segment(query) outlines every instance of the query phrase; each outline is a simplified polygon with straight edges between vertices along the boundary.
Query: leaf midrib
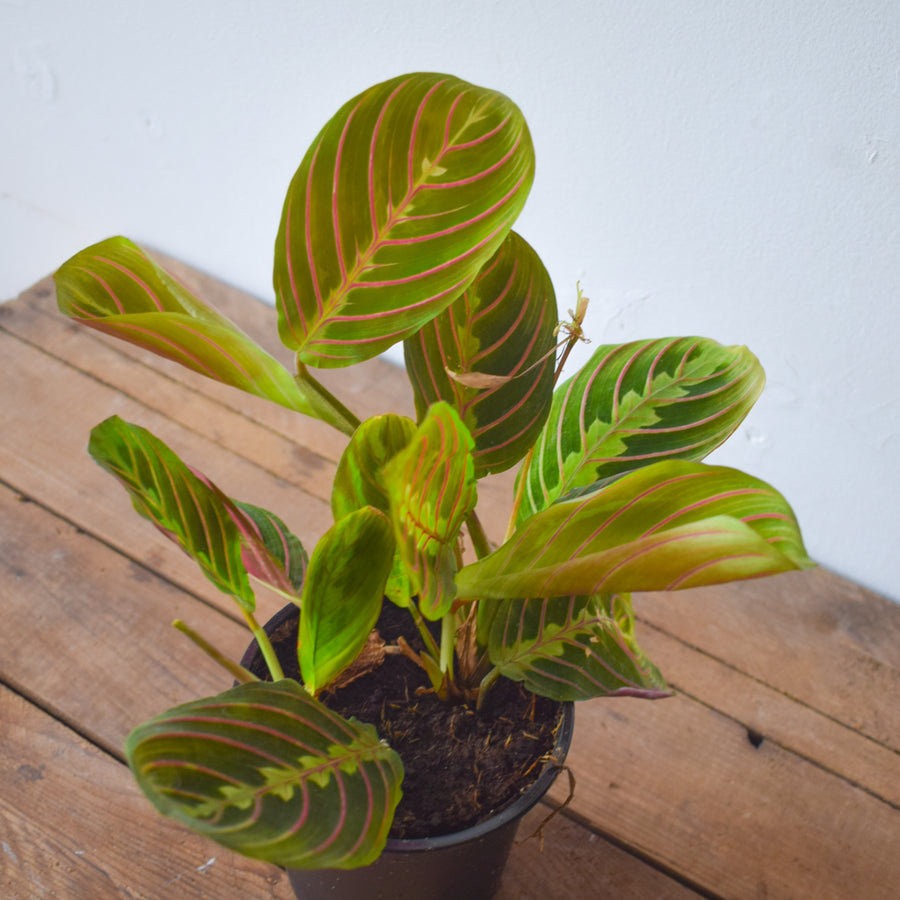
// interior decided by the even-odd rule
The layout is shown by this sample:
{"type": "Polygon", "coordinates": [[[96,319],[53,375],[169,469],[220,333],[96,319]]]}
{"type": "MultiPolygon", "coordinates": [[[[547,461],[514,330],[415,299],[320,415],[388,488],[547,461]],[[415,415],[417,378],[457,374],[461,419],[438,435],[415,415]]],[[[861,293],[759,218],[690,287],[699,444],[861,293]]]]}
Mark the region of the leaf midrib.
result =
{"type": "Polygon", "coordinates": [[[368,268],[374,257],[388,239],[391,231],[408,220],[408,216],[397,214],[402,210],[408,209],[417,195],[428,182],[432,172],[439,167],[440,161],[455,147],[458,140],[468,127],[481,118],[476,112],[480,113],[484,107],[483,103],[478,109],[470,112],[465,122],[447,141],[441,151],[397,204],[382,227],[375,233],[369,246],[363,253],[357,252],[357,260],[347,272],[341,284],[323,301],[321,312],[312,328],[306,332],[305,344],[314,343],[320,331],[327,327],[331,318],[344,304],[349,293],[362,283],[359,278],[368,268]]]}
{"type": "MultiPolygon", "coordinates": [[[[587,432],[584,427],[583,417],[579,415],[579,425],[582,461],[567,478],[563,469],[559,471],[560,480],[555,489],[556,493],[547,497],[548,505],[555,499],[574,487],[579,486],[578,478],[583,471],[594,463],[593,453],[609,439],[611,434],[622,429],[633,418],[639,418],[638,413],[647,411],[648,405],[652,412],[657,405],[663,405],[683,399],[689,395],[683,387],[684,382],[698,379],[687,372],[674,376],[670,376],[672,380],[658,390],[641,396],[639,402],[630,407],[626,415],[620,418],[613,417],[596,441],[591,442],[592,453],[588,456],[587,447],[587,432]],[[659,392],[678,388],[684,392],[679,397],[665,398],[665,404],[659,398],[659,392]]],[[[704,381],[722,374],[726,369],[701,376],[704,381]]],[[[614,410],[620,410],[620,399],[617,395],[614,410]]],[[[671,454],[671,450],[662,455],[660,459],[668,458],[671,454]]],[[[735,381],[739,381],[744,373],[738,372],[735,381]]],[[[568,458],[579,455],[577,450],[569,454],[568,458]]],[[[645,433],[647,429],[638,428],[637,433],[645,433]]],[[[686,428],[693,427],[699,423],[691,422],[686,428]]],[[[723,413],[720,409],[713,418],[723,413]]],[[[564,417],[565,410],[559,419],[564,417]]]]}

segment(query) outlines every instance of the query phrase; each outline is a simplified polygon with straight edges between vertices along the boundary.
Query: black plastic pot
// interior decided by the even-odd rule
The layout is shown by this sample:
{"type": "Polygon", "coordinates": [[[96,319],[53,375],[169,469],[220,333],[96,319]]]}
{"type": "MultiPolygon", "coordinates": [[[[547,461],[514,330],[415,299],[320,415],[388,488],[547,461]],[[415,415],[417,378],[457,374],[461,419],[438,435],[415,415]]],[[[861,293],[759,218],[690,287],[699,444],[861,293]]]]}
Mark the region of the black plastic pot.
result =
{"type": "MultiPolygon", "coordinates": [[[[431,838],[409,839],[389,839],[381,856],[371,866],[355,869],[286,870],[297,900],[422,900],[491,900],[499,888],[504,868],[522,817],[537,804],[553,783],[568,752],[574,728],[574,705],[566,702],[563,706],[562,719],[553,753],[554,762],[547,763],[536,781],[508,806],[486,821],[458,832],[431,838]]],[[[297,607],[289,605],[278,612],[264,627],[268,634],[274,635],[297,618],[297,607]]],[[[254,640],[241,662],[246,667],[261,674],[261,655],[254,640]]]]}

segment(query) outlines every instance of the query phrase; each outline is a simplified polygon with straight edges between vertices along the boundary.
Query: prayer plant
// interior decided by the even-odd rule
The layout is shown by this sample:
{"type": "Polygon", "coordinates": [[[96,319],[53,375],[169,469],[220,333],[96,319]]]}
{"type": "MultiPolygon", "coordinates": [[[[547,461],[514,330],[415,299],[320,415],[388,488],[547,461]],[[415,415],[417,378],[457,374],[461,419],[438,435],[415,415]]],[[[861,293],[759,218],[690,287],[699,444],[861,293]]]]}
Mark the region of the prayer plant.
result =
{"type": "Polygon", "coordinates": [[[265,655],[273,682],[263,682],[228,662],[241,684],[219,695],[178,706],[139,726],[127,739],[127,757],[140,786],[158,809],[234,850],[290,867],[355,867],[371,863],[382,850],[401,791],[402,762],[369,725],[335,715],[319,697],[361,654],[385,598],[410,611],[427,648],[414,656],[441,698],[477,705],[498,677],[515,679],[537,694],[566,701],[613,695],[666,695],[665,681],[636,644],[630,592],[680,589],[772,574],[810,566],[791,507],[773,487],[740,471],[700,462],[735,430],[763,389],[764,371],[750,351],[696,336],[600,346],[577,374],[558,384],[564,359],[580,335],[587,304],[580,294],[572,318],[560,324],[550,278],[536,252],[511,229],[534,179],[534,150],[522,113],[506,96],[445,75],[416,73],[377,84],[345,104],[318,134],[289,185],[275,247],[274,279],[280,338],[295,354],[296,370],[290,372],[223,316],[194,296],[135,244],[117,236],[78,252],[55,274],[59,308],[83,324],[146,348],[198,372],[332,425],[349,436],[330,494],[334,522],[309,555],[277,515],[230,497],[146,430],[113,417],[93,429],[89,453],[125,486],[136,509],[195,558],[210,581],[235,600],[265,655]],[[314,367],[343,367],[374,356],[402,340],[418,419],[386,414],[361,422],[310,374],[314,367]],[[298,655],[303,684],[286,678],[254,614],[254,583],[271,587],[300,607],[298,655]],[[505,540],[494,549],[476,514],[479,478],[520,465],[505,540]]]}

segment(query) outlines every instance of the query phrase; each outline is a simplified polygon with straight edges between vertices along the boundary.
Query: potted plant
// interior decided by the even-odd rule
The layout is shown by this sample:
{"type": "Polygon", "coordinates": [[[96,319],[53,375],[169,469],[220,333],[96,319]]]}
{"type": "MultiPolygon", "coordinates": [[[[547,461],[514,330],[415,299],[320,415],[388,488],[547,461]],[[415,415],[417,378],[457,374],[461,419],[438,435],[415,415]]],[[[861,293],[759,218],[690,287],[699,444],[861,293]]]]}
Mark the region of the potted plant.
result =
{"type": "MultiPolygon", "coordinates": [[[[89,450],[96,461],[124,483],[137,510],[192,555],[215,586],[234,598],[253,635],[269,681],[218,654],[184,624],[178,626],[227,667],[239,684],[218,695],[176,707],[137,727],[127,740],[127,756],[140,787],[158,809],[234,850],[296,870],[349,870],[373,864],[387,843],[406,765],[370,723],[335,712],[335,697],[357,678],[378,678],[390,660],[414,666],[430,699],[479,719],[503,685],[522,686],[532,711],[539,697],[562,703],[602,696],[666,696],[667,684],[636,643],[630,592],[673,590],[810,567],[794,514],[779,492],[751,475],[701,461],[736,429],[763,389],[764,371],[750,351],[693,336],[600,346],[579,372],[561,382],[563,364],[581,333],[588,302],[580,294],[568,320],[560,323],[550,279],[536,252],[512,228],[535,175],[533,149],[524,116],[506,96],[442,74],[416,73],[377,84],[346,103],[316,137],[289,186],[276,241],[274,277],[281,340],[297,355],[291,372],[124,238],[107,239],[76,254],[55,275],[59,307],[67,316],[189,366],[195,371],[329,423],[348,436],[330,496],[335,521],[309,555],[277,515],[227,495],[149,432],[114,417],[93,428],[89,450]],[[374,356],[402,340],[418,419],[386,414],[362,422],[311,374],[312,367],[342,367],[374,356]],[[506,536],[492,544],[476,513],[479,480],[519,465],[506,536]],[[257,581],[287,598],[288,654],[254,616],[257,581]],[[401,616],[406,628],[385,642],[379,616],[401,616]]],[[[416,896],[444,896],[417,879],[416,896]]],[[[559,731],[556,706],[549,730],[559,731]]]]}

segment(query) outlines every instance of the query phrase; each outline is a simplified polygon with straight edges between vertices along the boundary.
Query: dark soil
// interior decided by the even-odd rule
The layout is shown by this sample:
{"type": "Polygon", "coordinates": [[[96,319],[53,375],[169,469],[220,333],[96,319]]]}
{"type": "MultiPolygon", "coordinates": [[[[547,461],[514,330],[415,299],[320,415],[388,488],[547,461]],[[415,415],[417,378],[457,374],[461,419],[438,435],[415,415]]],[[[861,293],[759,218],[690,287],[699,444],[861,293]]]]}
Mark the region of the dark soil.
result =
{"type": "MultiPolygon", "coordinates": [[[[422,669],[406,656],[389,654],[378,668],[332,693],[322,693],[321,698],[332,710],[374,725],[382,738],[400,755],[404,765],[403,793],[389,837],[410,838],[447,834],[477,824],[508,805],[537,778],[543,768],[542,760],[553,748],[561,714],[561,703],[532,695],[516,683],[501,678],[493,686],[481,712],[461,704],[447,704],[428,691],[429,683],[422,669]]],[[[421,649],[421,640],[408,612],[386,602],[377,629],[382,639],[390,645],[402,634],[414,649],[421,649]]],[[[291,617],[271,635],[286,676],[300,680],[296,656],[297,618],[291,617]]],[[[249,668],[260,677],[267,675],[260,654],[249,668]]]]}

